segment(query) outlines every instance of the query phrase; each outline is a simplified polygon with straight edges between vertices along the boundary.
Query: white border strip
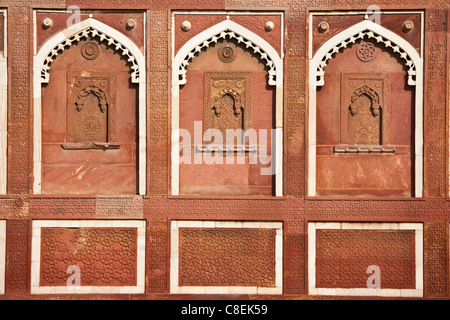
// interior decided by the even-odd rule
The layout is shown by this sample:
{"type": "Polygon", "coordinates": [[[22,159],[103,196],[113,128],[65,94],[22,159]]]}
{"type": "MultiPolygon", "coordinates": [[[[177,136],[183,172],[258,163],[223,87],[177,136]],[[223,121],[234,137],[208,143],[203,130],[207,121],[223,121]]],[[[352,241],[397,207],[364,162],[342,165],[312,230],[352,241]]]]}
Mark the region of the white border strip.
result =
{"type": "Polygon", "coordinates": [[[145,292],[145,241],[146,221],[142,220],[34,220],[32,227],[32,244],[31,279],[31,294],[111,294],[115,293],[124,294],[136,294],[145,292]],[[41,248],[41,228],[48,228],[46,227],[59,228],[80,228],[84,227],[109,228],[138,228],[137,249],[137,267],[136,271],[137,279],[137,286],[40,286],[40,270],[41,248]]]}
{"type": "Polygon", "coordinates": [[[4,16],[4,35],[3,33],[4,41],[4,55],[0,57],[0,194],[7,194],[7,139],[8,133],[7,131],[8,125],[7,119],[8,115],[8,77],[7,54],[8,45],[7,38],[7,9],[0,10],[0,11],[4,16]]]}
{"type": "Polygon", "coordinates": [[[5,292],[5,281],[6,259],[6,220],[0,220],[0,294],[4,294],[5,292]]]}
{"type": "Polygon", "coordinates": [[[360,296],[372,296],[395,297],[423,297],[424,286],[423,285],[423,223],[371,223],[335,222],[310,222],[308,225],[308,279],[309,295],[325,295],[360,296]],[[392,289],[354,288],[316,288],[316,230],[320,229],[363,230],[411,230],[415,231],[415,273],[415,277],[416,289],[392,289]]]}
{"type": "Polygon", "coordinates": [[[283,222],[237,221],[216,221],[187,220],[183,221],[171,221],[171,245],[170,268],[170,293],[188,294],[274,294],[278,295],[283,293],[283,222]],[[179,228],[243,228],[266,229],[276,229],[275,248],[275,287],[236,286],[179,286],[179,228]]]}

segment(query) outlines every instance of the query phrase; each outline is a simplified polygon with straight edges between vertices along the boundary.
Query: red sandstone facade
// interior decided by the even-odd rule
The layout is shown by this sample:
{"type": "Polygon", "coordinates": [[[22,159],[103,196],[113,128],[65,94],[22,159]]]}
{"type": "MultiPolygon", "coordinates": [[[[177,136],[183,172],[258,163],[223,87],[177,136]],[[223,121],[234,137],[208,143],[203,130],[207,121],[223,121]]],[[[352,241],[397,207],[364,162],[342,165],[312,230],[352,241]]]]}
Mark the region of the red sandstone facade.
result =
{"type": "Polygon", "coordinates": [[[2,1],[0,13],[0,299],[103,298],[154,299],[224,297],[282,299],[307,298],[449,298],[450,151],[450,5],[445,1],[382,1],[374,4],[362,1],[284,1],[134,1],[31,1],[2,1]],[[235,134],[230,145],[226,139],[231,129],[235,134]]]}

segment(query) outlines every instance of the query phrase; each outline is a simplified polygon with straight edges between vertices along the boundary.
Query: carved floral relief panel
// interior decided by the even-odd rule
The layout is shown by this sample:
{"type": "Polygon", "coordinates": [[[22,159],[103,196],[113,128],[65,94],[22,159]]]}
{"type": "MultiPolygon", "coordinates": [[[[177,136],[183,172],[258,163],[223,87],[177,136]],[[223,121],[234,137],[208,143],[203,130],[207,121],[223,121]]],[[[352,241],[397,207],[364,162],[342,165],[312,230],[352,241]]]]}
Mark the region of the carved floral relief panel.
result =
{"type": "Polygon", "coordinates": [[[52,62],[49,83],[43,86],[42,92],[42,159],[42,194],[137,194],[137,98],[138,86],[130,81],[130,63],[113,47],[95,37],[89,37],[74,43],[52,62]]]}
{"type": "Polygon", "coordinates": [[[137,220],[34,220],[32,228],[31,255],[31,293],[44,294],[67,293],[77,294],[88,293],[144,293],[145,281],[145,221],[137,220]]]}
{"type": "Polygon", "coordinates": [[[281,294],[283,290],[283,227],[282,222],[234,221],[219,221],[191,220],[187,221],[171,220],[171,257],[170,270],[171,293],[193,293],[258,294],[281,294]]]}
{"type": "Polygon", "coordinates": [[[316,234],[317,242],[316,261],[317,265],[316,274],[316,286],[322,288],[367,288],[367,282],[368,276],[366,271],[369,266],[376,265],[382,270],[382,287],[394,289],[415,289],[415,246],[414,239],[415,235],[413,231],[398,231],[394,232],[382,230],[318,230],[316,234]]]}
{"type": "MultiPolygon", "coordinates": [[[[235,130],[241,130],[245,131],[251,127],[251,106],[252,74],[249,72],[205,72],[205,83],[204,118],[203,131],[210,129],[217,129],[222,133],[223,137],[227,136],[226,129],[235,130]]],[[[238,145],[245,144],[243,134],[239,134],[236,142],[238,145]]]]}

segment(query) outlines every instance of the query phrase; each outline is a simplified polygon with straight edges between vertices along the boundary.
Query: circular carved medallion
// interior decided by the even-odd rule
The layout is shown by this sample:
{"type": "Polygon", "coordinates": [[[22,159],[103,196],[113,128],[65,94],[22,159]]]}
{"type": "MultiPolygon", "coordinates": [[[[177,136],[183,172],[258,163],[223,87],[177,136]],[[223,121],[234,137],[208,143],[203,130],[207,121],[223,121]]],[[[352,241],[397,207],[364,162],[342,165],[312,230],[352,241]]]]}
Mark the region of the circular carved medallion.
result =
{"type": "Polygon", "coordinates": [[[375,57],[375,46],[371,43],[367,42],[362,42],[357,50],[357,56],[360,60],[364,62],[368,62],[374,59],[375,57]]]}
{"type": "Polygon", "coordinates": [[[218,56],[221,61],[225,63],[230,63],[234,61],[236,57],[236,53],[234,49],[230,46],[229,45],[225,45],[221,47],[220,47],[218,51],[218,56]]]}
{"type": "Polygon", "coordinates": [[[84,58],[88,60],[92,60],[96,59],[99,55],[100,53],[100,49],[99,45],[95,42],[93,42],[91,41],[84,44],[81,48],[81,53],[84,58]]]}
{"type": "Polygon", "coordinates": [[[102,126],[98,118],[93,116],[91,116],[84,119],[82,124],[83,128],[83,133],[88,137],[93,137],[97,135],[100,131],[102,126]]]}

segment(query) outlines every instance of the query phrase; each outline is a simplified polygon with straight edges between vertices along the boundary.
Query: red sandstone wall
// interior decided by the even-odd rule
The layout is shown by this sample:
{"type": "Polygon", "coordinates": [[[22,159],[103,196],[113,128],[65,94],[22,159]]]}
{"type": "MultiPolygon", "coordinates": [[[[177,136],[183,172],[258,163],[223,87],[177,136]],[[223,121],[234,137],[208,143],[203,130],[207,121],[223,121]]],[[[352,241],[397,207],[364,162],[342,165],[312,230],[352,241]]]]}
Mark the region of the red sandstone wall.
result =
{"type": "MultiPolygon", "coordinates": [[[[380,8],[388,10],[408,10],[419,8],[425,12],[424,156],[424,199],[380,200],[338,199],[310,199],[306,197],[307,147],[306,143],[308,90],[307,76],[308,10],[313,7],[319,10],[364,10],[373,2],[348,0],[345,4],[335,0],[306,2],[285,1],[282,8],[273,8],[273,1],[151,1],[76,1],[82,9],[139,10],[146,13],[146,44],[148,89],[147,142],[147,192],[145,196],[112,197],[79,196],[61,197],[52,195],[38,196],[32,194],[33,130],[32,124],[33,8],[64,9],[73,3],[62,1],[33,0],[28,2],[18,1],[5,1],[2,6],[8,10],[8,176],[7,195],[0,196],[0,220],[6,220],[6,253],[5,292],[0,299],[14,297],[26,299],[31,298],[32,224],[33,220],[78,220],[133,219],[146,221],[145,246],[145,294],[150,298],[168,297],[170,290],[170,221],[175,220],[232,220],[283,221],[283,294],[288,298],[308,296],[308,222],[321,221],[395,222],[423,223],[424,255],[424,298],[449,298],[449,275],[448,224],[450,220],[448,157],[448,127],[450,40],[450,9],[447,2],[440,1],[381,1],[380,8]],[[177,197],[170,197],[170,145],[171,13],[174,9],[187,10],[268,10],[285,12],[285,21],[284,158],[284,197],[251,199],[217,198],[212,199],[177,197]]],[[[393,262],[407,275],[411,266],[407,256],[412,243],[407,233],[397,240],[385,234],[377,234],[375,240],[384,244],[377,248],[379,263],[387,262],[385,247],[403,249],[407,260],[393,262]]],[[[340,237],[362,249],[363,259],[356,262],[365,265],[371,243],[362,233],[355,236],[332,234],[317,239],[342,256],[345,252],[337,243],[340,237]]],[[[327,263],[320,263],[318,270],[324,285],[330,284],[329,274],[336,270],[327,270],[327,263]]],[[[413,285],[411,278],[397,278],[394,287],[409,287],[413,285]]],[[[349,276],[341,281],[348,286],[360,286],[360,279],[349,276]]],[[[211,19],[204,19],[200,30],[216,23],[211,19]]],[[[350,262],[338,259],[338,266],[346,271],[350,262]]],[[[59,251],[74,244],[69,237],[59,251]]],[[[275,46],[282,46],[279,39],[267,39],[275,46]]],[[[175,44],[176,49],[187,39],[183,39],[175,44]]]]}

